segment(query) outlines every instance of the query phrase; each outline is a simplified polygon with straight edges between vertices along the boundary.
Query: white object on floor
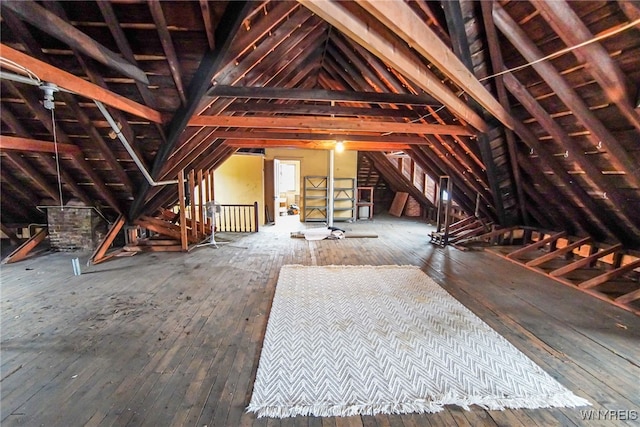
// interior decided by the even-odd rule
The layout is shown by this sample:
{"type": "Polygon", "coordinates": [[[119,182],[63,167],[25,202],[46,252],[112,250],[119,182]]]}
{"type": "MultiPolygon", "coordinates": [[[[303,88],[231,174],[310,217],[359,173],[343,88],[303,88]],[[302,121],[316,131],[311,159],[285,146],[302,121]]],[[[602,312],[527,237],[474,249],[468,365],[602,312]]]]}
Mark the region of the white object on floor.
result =
{"type": "Polygon", "coordinates": [[[266,331],[249,410],[261,417],[336,416],[437,412],[443,410],[443,405],[454,404],[468,409],[470,405],[478,405],[486,409],[566,407],[589,405],[588,401],[575,395],[565,388],[416,267],[408,266],[282,266],[266,331]]]}

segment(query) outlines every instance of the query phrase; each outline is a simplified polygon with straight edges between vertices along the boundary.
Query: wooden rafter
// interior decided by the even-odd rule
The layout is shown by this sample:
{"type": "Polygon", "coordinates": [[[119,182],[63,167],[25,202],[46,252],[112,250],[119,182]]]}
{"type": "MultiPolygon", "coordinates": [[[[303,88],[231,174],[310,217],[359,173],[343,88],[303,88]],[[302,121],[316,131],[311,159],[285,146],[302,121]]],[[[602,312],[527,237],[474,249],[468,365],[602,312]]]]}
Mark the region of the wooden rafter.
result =
{"type": "Polygon", "coordinates": [[[60,203],[59,193],[56,188],[54,188],[40,172],[25,159],[16,153],[10,152],[5,153],[5,154],[12,164],[28,177],[32,182],[57,203],[60,203]]]}
{"type": "Polygon", "coordinates": [[[567,235],[568,234],[564,231],[549,236],[538,241],[525,246],[521,248],[511,252],[506,257],[512,259],[522,256],[522,255],[541,248],[548,244],[552,247],[552,251],[555,247],[557,240],[567,235]]]}
{"type": "Polygon", "coordinates": [[[183,105],[186,105],[187,101],[181,75],[180,66],[175,48],[169,31],[161,4],[159,0],[148,0],[148,5],[163,49],[177,90],[183,105]]]}
{"type": "MultiPolygon", "coordinates": [[[[95,202],[76,182],[76,180],[64,167],[60,167],[59,172],[59,179],[68,187],[69,187],[74,195],[88,206],[93,206],[95,202]]],[[[55,160],[52,156],[44,155],[40,155],[40,161],[47,165],[50,171],[54,174],[58,172],[55,160]]],[[[62,162],[59,164],[62,166],[62,162]]]]}
{"type": "MultiPolygon", "coordinates": [[[[511,93],[553,139],[564,147],[570,153],[570,157],[575,160],[601,190],[607,193],[607,197],[612,201],[630,223],[638,225],[640,217],[628,203],[620,192],[604,177],[599,169],[590,160],[578,143],[566,133],[566,131],[557,123],[550,116],[528,91],[512,74],[509,73],[504,75],[504,83],[511,93]]],[[[545,150],[542,144],[538,144],[537,150],[545,150]]]]}
{"type": "MultiPolygon", "coordinates": [[[[580,62],[586,64],[587,68],[602,88],[607,97],[614,103],[625,117],[636,129],[640,132],[640,114],[634,109],[635,101],[634,97],[637,92],[637,87],[623,73],[601,44],[597,43],[592,43],[572,52],[580,62]]],[[[542,16],[569,47],[594,39],[593,34],[571,8],[565,0],[545,1],[532,3],[542,16]]]]}
{"type": "MultiPolygon", "coordinates": [[[[478,114],[482,114],[480,104],[495,116],[509,129],[513,129],[514,120],[509,113],[482,85],[473,74],[473,63],[460,4],[459,2],[444,2],[443,6],[455,55],[457,55],[458,65],[452,67],[464,70],[470,77],[474,79],[473,86],[477,91],[481,89],[490,97],[491,105],[499,104],[501,116],[499,117],[485,104],[470,92],[471,98],[468,103],[478,114]]],[[[507,225],[507,221],[513,224],[513,220],[507,220],[504,204],[503,194],[498,177],[498,168],[495,161],[491,143],[487,133],[480,133],[478,137],[478,143],[483,162],[486,167],[486,173],[498,219],[500,224],[507,225]]],[[[444,44],[439,44],[443,54],[448,51],[444,44]]],[[[451,78],[456,78],[450,75],[451,78]]]]}
{"type": "Polygon", "coordinates": [[[144,72],[121,57],[112,51],[108,49],[51,12],[34,2],[12,1],[5,1],[1,5],[11,10],[21,18],[48,34],[81,51],[87,55],[107,66],[127,76],[140,81],[146,84],[150,84],[144,72]]]}
{"type": "MultiPolygon", "coordinates": [[[[151,173],[152,177],[157,177],[161,172],[168,157],[173,151],[189,121],[200,103],[202,98],[211,85],[211,80],[223,63],[224,57],[245,16],[253,6],[250,2],[242,1],[233,1],[228,4],[216,30],[215,38],[218,44],[214,50],[205,53],[187,91],[187,103],[178,109],[168,126],[166,134],[167,140],[160,146],[155,157],[151,173]]],[[[135,197],[130,209],[130,218],[136,218],[141,211],[150,187],[149,183],[144,181],[135,197]]]]}
{"type": "Polygon", "coordinates": [[[189,122],[189,126],[237,127],[248,128],[281,129],[292,129],[334,131],[349,131],[395,133],[430,134],[463,135],[473,135],[465,126],[449,125],[442,125],[411,123],[403,123],[384,121],[380,121],[340,118],[307,117],[303,118],[287,117],[267,117],[247,116],[243,117],[233,116],[195,116],[189,122]]]}
{"type": "Polygon", "coordinates": [[[117,236],[120,231],[126,222],[125,216],[121,214],[118,217],[110,227],[107,233],[102,240],[98,245],[94,251],[90,258],[90,262],[94,265],[105,261],[111,258],[113,254],[107,255],[107,252],[117,236]]]}
{"type": "MultiPolygon", "coordinates": [[[[637,170],[638,166],[618,141],[589,108],[576,92],[550,63],[544,61],[531,65],[555,93],[571,110],[573,114],[591,134],[591,138],[596,146],[600,141],[603,147],[610,154],[612,161],[619,170],[624,171],[626,179],[635,186],[640,187],[640,175],[637,170]]],[[[495,24],[500,30],[511,42],[527,61],[532,62],[545,56],[541,52],[528,37],[521,28],[498,3],[494,3],[493,16],[495,24]]]]}
{"type": "MultiPolygon", "coordinates": [[[[493,0],[489,1],[480,2],[481,10],[489,53],[489,60],[495,73],[503,71],[505,68],[497,32],[493,21],[492,10],[492,4],[493,0]]],[[[520,169],[518,162],[516,139],[512,129],[505,128],[504,131],[508,150],[509,160],[518,202],[521,217],[525,225],[529,224],[527,204],[525,199],[520,169]]],[[[501,76],[497,76],[494,81],[499,102],[510,113],[510,105],[506,90],[501,76]]]]}
{"type": "Polygon", "coordinates": [[[636,268],[640,267],[640,259],[636,259],[636,260],[624,265],[614,269],[606,272],[588,280],[582,282],[578,284],[578,287],[582,289],[588,289],[596,287],[606,282],[614,279],[636,268]]]}
{"type": "Polygon", "coordinates": [[[450,90],[425,66],[420,62],[401,44],[394,42],[392,38],[384,35],[386,31],[379,23],[372,18],[352,13],[341,4],[324,0],[299,0],[302,4],[349,37],[401,72],[445,105],[460,119],[481,131],[488,131],[486,123],[450,90]]]}
{"type": "Polygon", "coordinates": [[[35,73],[44,81],[53,83],[60,87],[82,95],[90,99],[94,99],[116,108],[157,123],[163,123],[162,115],[157,111],[128,99],[115,93],[88,82],[67,72],[26,55],[4,44],[0,44],[0,49],[4,58],[11,60],[35,73]]]}
{"type": "Polygon", "coordinates": [[[212,12],[209,6],[209,0],[199,0],[203,21],[205,28],[210,51],[215,49],[215,33],[212,12]]]}
{"type": "MultiPolygon", "coordinates": [[[[10,150],[26,152],[55,153],[55,144],[51,141],[45,141],[28,138],[0,135],[0,150],[10,150]]],[[[81,153],[81,150],[75,145],[69,144],[57,143],[57,153],[77,155],[81,153]]],[[[5,111],[3,111],[3,115],[7,112],[5,111]]]]}
{"type": "MultiPolygon", "coordinates": [[[[404,2],[392,2],[369,0],[358,0],[358,4],[374,16],[414,48],[494,116],[507,128],[512,128],[514,119],[472,73],[466,64],[455,56],[452,51],[424,21],[404,2]]],[[[445,12],[449,6],[459,8],[459,2],[444,2],[445,12]]],[[[466,39],[466,33],[463,33],[459,39],[466,39]]],[[[460,25],[458,29],[464,32],[464,25],[460,25]]],[[[468,45],[462,48],[468,52],[468,45]]],[[[452,40],[457,38],[452,36],[452,40]]]]}
{"type": "MultiPolygon", "coordinates": [[[[100,10],[121,54],[133,65],[138,66],[138,64],[127,38],[113,9],[111,2],[104,0],[97,0],[97,4],[100,10]]],[[[156,109],[156,101],[148,86],[137,80],[135,80],[136,86],[146,105],[151,108],[156,109]]],[[[105,85],[99,85],[105,88],[105,85]]]]}

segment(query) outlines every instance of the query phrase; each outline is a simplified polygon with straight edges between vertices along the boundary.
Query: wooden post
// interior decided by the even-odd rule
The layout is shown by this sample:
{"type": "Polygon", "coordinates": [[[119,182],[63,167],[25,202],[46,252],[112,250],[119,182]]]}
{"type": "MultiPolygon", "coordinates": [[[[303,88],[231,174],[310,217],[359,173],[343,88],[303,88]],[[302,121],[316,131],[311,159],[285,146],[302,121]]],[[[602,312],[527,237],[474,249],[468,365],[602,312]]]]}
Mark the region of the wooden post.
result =
{"type": "Polygon", "coordinates": [[[190,206],[191,228],[191,234],[193,237],[197,236],[197,232],[196,217],[195,194],[195,171],[192,169],[189,173],[188,179],[190,199],[190,206]]]}
{"type": "Polygon", "coordinates": [[[445,217],[444,233],[443,238],[443,244],[445,247],[448,243],[449,231],[451,220],[452,196],[453,196],[452,192],[452,182],[451,178],[447,176],[447,200],[445,206],[446,206],[445,217]]]}
{"type": "Polygon", "coordinates": [[[188,249],[187,231],[186,224],[186,217],[185,194],[185,185],[184,170],[180,170],[178,177],[179,208],[180,210],[180,233],[181,247],[183,251],[187,251],[188,249]]]}
{"type": "Polygon", "coordinates": [[[259,228],[259,218],[258,203],[256,200],[254,203],[255,230],[255,232],[258,232],[259,228]]]}
{"type": "Polygon", "coordinates": [[[205,222],[203,213],[204,211],[206,196],[203,186],[203,172],[200,168],[197,175],[198,179],[198,197],[199,203],[198,208],[198,212],[200,231],[201,235],[205,235],[205,222]]]}
{"type": "Polygon", "coordinates": [[[111,254],[109,257],[104,257],[107,251],[124,225],[126,221],[125,217],[121,214],[112,225],[107,233],[92,255],[90,259],[91,263],[95,265],[108,259],[111,258],[111,254]]]}
{"type": "MultiPolygon", "coordinates": [[[[209,183],[210,178],[209,173],[210,175],[210,171],[207,169],[204,174],[204,182],[203,186],[204,194],[204,206],[206,207],[208,202],[212,199],[209,198],[210,191],[209,186],[210,188],[210,181],[209,183]]],[[[206,218],[206,222],[207,226],[211,226],[211,220],[207,214],[206,218]]]]}

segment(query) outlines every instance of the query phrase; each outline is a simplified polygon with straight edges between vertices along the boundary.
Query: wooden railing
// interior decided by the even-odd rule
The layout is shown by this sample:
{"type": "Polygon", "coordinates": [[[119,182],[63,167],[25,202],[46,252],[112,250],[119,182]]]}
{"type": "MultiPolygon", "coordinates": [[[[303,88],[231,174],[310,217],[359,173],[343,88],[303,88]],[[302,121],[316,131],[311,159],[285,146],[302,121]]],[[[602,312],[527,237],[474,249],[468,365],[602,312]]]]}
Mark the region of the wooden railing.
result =
{"type": "Polygon", "coordinates": [[[258,208],[258,201],[251,205],[220,205],[220,212],[216,212],[216,232],[258,232],[259,225],[258,208]]]}

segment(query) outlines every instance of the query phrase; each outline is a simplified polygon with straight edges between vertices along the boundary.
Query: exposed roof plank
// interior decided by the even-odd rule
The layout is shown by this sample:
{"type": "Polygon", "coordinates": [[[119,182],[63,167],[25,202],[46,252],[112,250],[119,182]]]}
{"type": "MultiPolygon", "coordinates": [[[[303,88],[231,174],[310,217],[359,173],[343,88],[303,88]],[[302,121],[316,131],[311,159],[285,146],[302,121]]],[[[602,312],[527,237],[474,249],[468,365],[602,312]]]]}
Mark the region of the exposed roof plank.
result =
{"type": "Polygon", "coordinates": [[[34,2],[14,1],[4,1],[1,6],[10,9],[22,19],[38,28],[51,36],[60,40],[72,47],[76,48],[85,54],[107,66],[127,76],[147,84],[149,83],[148,79],[144,71],[133,65],[102,45],[46,9],[34,2]]]}
{"type": "Polygon", "coordinates": [[[119,214],[123,214],[123,210],[120,204],[111,191],[105,184],[85,158],[83,155],[77,155],[73,157],[73,163],[75,163],[84,174],[88,176],[95,186],[95,190],[100,197],[107,202],[107,204],[119,214]]]}
{"type": "MultiPolygon", "coordinates": [[[[591,43],[580,49],[575,49],[573,53],[586,67],[602,88],[609,99],[616,104],[620,111],[636,129],[640,131],[640,115],[635,110],[635,96],[637,89],[636,85],[627,78],[600,43],[591,43]]],[[[584,23],[564,0],[556,0],[543,2],[532,2],[533,6],[540,12],[542,17],[547,21],[568,46],[576,45],[593,39],[594,36],[584,23]]]]}
{"type": "Polygon", "coordinates": [[[176,51],[169,31],[161,4],[160,0],[148,0],[148,5],[166,57],[169,67],[172,76],[177,90],[184,106],[187,102],[180,67],[176,51]]]}
{"type": "MultiPolygon", "coordinates": [[[[513,128],[513,118],[484,86],[480,83],[464,60],[460,60],[453,52],[423,20],[404,2],[393,2],[369,0],[359,0],[358,4],[378,19],[427,59],[495,117],[507,128],[513,128]]],[[[457,37],[450,37],[465,43],[467,47],[461,46],[471,61],[466,34],[464,30],[464,22],[458,22],[458,27],[449,31],[462,31],[457,37]]],[[[443,6],[446,13],[451,7],[460,9],[460,2],[443,2],[443,6]]]]}
{"type": "MultiPolygon", "coordinates": [[[[63,167],[58,168],[55,160],[52,156],[42,155],[39,160],[46,164],[49,169],[55,173],[59,172],[59,178],[64,184],[70,188],[72,193],[88,206],[93,206],[95,202],[76,182],[75,178],[63,167]]],[[[63,194],[63,200],[64,198],[64,192],[63,194]]]]}
{"type": "Polygon", "coordinates": [[[405,47],[388,39],[379,32],[382,28],[377,21],[353,14],[338,3],[324,0],[298,0],[305,6],[358,43],[397,69],[419,85],[424,90],[446,105],[456,116],[480,131],[487,131],[487,126],[485,122],[450,90],[425,66],[409,53],[405,47]]]}
{"type": "Polygon", "coordinates": [[[472,134],[465,126],[410,123],[405,123],[344,118],[304,117],[300,118],[296,117],[219,116],[195,116],[189,122],[189,126],[241,127],[273,129],[302,129],[369,132],[431,134],[462,135],[470,135],[472,134]]]}
{"type": "Polygon", "coordinates": [[[11,60],[24,67],[30,70],[37,75],[44,81],[53,83],[60,87],[79,94],[90,99],[94,99],[116,108],[157,123],[162,123],[163,119],[161,114],[157,111],[128,99],[127,98],[93,84],[62,70],[24,54],[4,44],[0,44],[0,48],[4,58],[11,60]]]}
{"type": "MultiPolygon", "coordinates": [[[[624,171],[628,180],[636,187],[640,187],[640,174],[638,170],[638,166],[605,126],[594,114],[576,92],[550,63],[544,61],[531,65],[554,91],[559,98],[571,109],[575,117],[591,132],[594,145],[601,141],[605,149],[609,152],[617,167],[624,171]]],[[[542,53],[531,41],[518,25],[498,3],[494,3],[493,15],[495,24],[500,30],[511,42],[527,61],[534,61],[543,57],[542,53]]]]}
{"type": "Polygon", "coordinates": [[[580,145],[566,133],[564,129],[553,120],[543,108],[530,94],[522,84],[511,74],[508,73],[503,76],[505,84],[514,97],[523,105],[552,138],[568,150],[569,156],[577,161],[580,166],[597,185],[606,193],[608,197],[624,215],[626,219],[637,226],[640,225],[640,215],[631,208],[628,202],[610,182],[603,176],[601,172],[589,159],[580,145]]]}
{"type": "MultiPolygon", "coordinates": [[[[244,18],[253,6],[252,2],[240,1],[231,1],[227,6],[216,31],[215,38],[218,44],[214,50],[205,53],[196,72],[189,85],[187,92],[187,103],[177,110],[167,128],[167,140],[158,148],[151,172],[152,177],[157,177],[161,172],[168,157],[173,151],[188,123],[200,103],[202,98],[211,85],[212,78],[220,68],[233,39],[241,25],[244,18]]],[[[140,213],[150,187],[148,183],[144,180],[131,206],[130,217],[135,218],[140,213]]]]}
{"type": "Polygon", "coordinates": [[[17,168],[32,181],[45,193],[57,203],[60,203],[59,194],[56,188],[52,186],[40,172],[25,159],[16,153],[12,152],[5,152],[7,159],[17,168]]]}
{"type": "MultiPolygon", "coordinates": [[[[104,0],[97,0],[96,2],[103,16],[111,34],[115,41],[122,55],[131,63],[136,66],[139,66],[132,50],[129,42],[121,26],[113,9],[111,2],[104,0]]],[[[136,86],[142,98],[147,106],[154,109],[157,109],[155,97],[154,96],[149,89],[148,86],[137,80],[135,80],[136,86]]],[[[107,86],[100,85],[105,88],[107,86]]]]}

